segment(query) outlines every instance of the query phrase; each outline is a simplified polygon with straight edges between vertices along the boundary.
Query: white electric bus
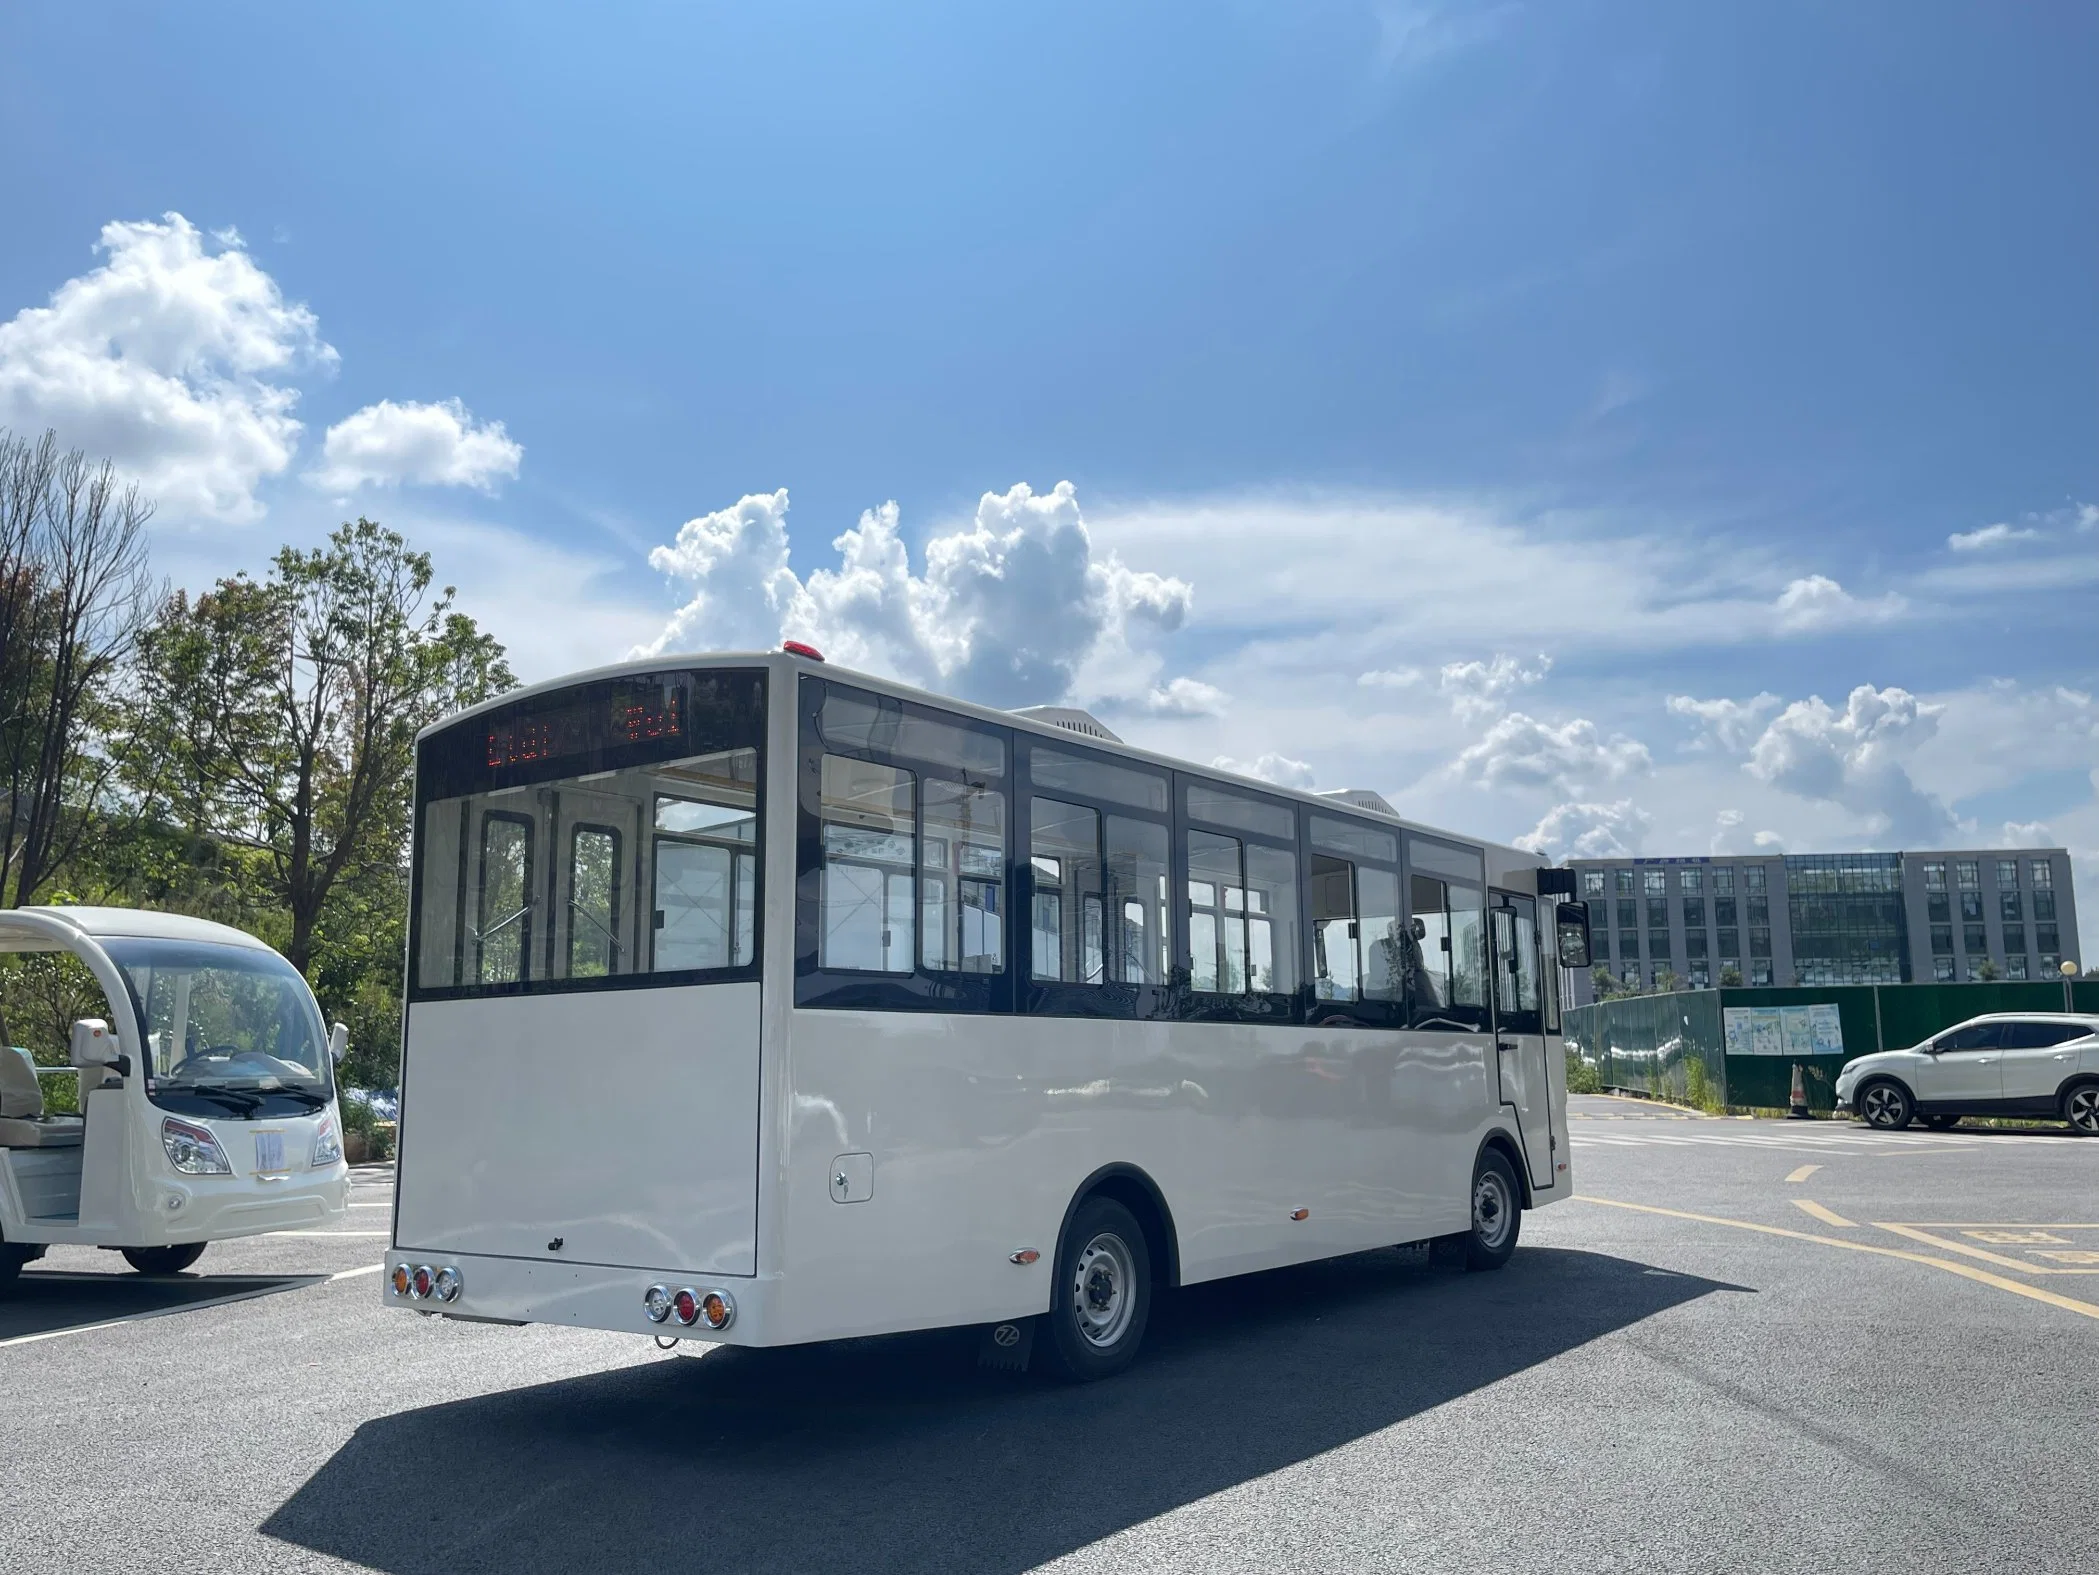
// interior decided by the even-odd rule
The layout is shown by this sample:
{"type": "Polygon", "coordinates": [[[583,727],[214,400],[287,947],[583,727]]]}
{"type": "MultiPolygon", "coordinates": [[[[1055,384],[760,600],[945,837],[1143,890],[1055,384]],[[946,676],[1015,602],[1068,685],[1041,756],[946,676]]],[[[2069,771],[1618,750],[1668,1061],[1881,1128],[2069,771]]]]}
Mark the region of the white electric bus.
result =
{"type": "Polygon", "coordinates": [[[942,1326],[984,1325],[1002,1346],[1024,1341],[1075,1378],[1118,1371],[1136,1352],[1155,1290],[1394,1244],[1431,1240],[1474,1268],[1498,1267],[1516,1246],[1521,1211],[1571,1194],[1555,962],[1586,961],[1583,910],[1548,902],[1563,875],[1530,854],[1404,823],[1374,796],[1295,793],[1128,748],[1081,712],[1002,713],[827,666],[806,646],[775,653],[663,657],[518,691],[433,727],[419,738],[398,1192],[383,1295],[390,1305],[478,1320],[555,1323],[765,1346],[942,1326]]]}

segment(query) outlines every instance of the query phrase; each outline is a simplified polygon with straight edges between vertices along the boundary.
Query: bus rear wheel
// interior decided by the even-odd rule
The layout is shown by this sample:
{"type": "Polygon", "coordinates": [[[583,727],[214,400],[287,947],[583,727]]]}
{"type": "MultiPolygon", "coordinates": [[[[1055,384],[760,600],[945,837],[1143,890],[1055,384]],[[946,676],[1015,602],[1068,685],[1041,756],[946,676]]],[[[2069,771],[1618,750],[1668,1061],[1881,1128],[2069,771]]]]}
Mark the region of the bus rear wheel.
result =
{"type": "Polygon", "coordinates": [[[170,1246],[122,1249],[122,1255],[134,1270],[146,1275],[163,1276],[181,1273],[196,1263],[206,1249],[204,1242],[170,1246]]]}
{"type": "Polygon", "coordinates": [[[1058,1246],[1047,1332],[1051,1365],[1065,1379],[1082,1382],[1106,1378],[1125,1370],[1135,1358],[1148,1321],[1153,1281],[1146,1237],[1134,1214],[1113,1198],[1094,1197],[1079,1206],[1058,1246]]]}

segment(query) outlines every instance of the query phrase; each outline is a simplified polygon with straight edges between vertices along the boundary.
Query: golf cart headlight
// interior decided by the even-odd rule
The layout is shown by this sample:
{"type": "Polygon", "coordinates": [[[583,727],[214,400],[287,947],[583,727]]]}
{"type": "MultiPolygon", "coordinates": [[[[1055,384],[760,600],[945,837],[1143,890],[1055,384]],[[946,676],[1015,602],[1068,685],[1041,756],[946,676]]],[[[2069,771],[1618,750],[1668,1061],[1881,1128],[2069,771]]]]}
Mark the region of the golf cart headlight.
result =
{"type": "Polygon", "coordinates": [[[340,1161],[342,1157],[342,1145],[339,1131],[332,1119],[324,1120],[316,1136],[310,1167],[317,1168],[340,1161]]]}
{"type": "Polygon", "coordinates": [[[207,1129],[169,1116],[162,1122],[161,1139],[170,1164],[180,1173],[194,1175],[231,1175],[231,1167],[215,1136],[207,1129]]]}

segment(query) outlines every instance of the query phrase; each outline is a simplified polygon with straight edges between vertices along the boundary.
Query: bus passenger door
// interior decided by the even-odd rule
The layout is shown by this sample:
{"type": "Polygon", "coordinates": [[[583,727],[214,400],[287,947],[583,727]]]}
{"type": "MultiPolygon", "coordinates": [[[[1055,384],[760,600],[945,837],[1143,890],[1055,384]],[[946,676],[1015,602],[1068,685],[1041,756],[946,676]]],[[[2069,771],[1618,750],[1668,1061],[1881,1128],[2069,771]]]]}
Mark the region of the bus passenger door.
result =
{"type": "Polygon", "coordinates": [[[608,977],[641,971],[647,964],[638,918],[640,851],[647,833],[635,800],[564,786],[553,794],[554,843],[550,850],[549,953],[541,966],[546,977],[571,978],[608,977]]]}
{"type": "Polygon", "coordinates": [[[1538,939],[1536,898],[1498,891],[1491,894],[1495,1033],[1501,1102],[1516,1114],[1532,1184],[1541,1189],[1553,1185],[1556,1137],[1551,1124],[1551,1090],[1541,995],[1544,984],[1538,939]]]}

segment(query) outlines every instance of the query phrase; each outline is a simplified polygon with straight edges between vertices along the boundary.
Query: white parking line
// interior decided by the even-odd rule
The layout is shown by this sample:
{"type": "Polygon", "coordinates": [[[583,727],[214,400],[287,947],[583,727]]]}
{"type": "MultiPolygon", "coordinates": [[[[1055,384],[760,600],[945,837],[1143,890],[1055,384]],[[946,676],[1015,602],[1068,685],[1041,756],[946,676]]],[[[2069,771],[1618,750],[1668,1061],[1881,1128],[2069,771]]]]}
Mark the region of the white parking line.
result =
{"type": "Polygon", "coordinates": [[[334,1273],[328,1276],[329,1283],[381,1272],[385,1267],[384,1263],[376,1263],[334,1273]]]}
{"type": "Polygon", "coordinates": [[[128,1324],[199,1310],[223,1306],[321,1283],[319,1277],[299,1276],[261,1287],[217,1297],[188,1302],[175,1306],[139,1312],[121,1317],[87,1324],[0,1339],[0,1349],[115,1328],[128,1324]]]}
{"type": "Polygon", "coordinates": [[[317,1229],[310,1230],[298,1229],[289,1229],[262,1233],[271,1237],[338,1238],[348,1239],[357,1238],[388,1239],[391,1231],[345,1230],[317,1229]]]}

